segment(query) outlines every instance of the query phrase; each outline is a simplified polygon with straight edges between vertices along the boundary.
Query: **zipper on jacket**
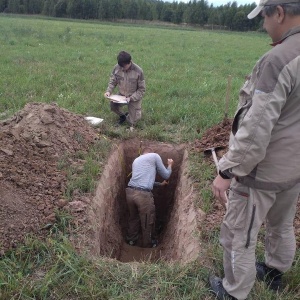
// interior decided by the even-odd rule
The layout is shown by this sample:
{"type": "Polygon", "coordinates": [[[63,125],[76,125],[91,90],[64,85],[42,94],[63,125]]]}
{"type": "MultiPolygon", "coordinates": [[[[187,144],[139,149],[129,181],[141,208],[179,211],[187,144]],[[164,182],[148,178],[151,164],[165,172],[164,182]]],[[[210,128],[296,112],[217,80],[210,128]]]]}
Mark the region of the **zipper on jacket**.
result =
{"type": "Polygon", "coordinates": [[[249,227],[247,234],[247,239],[245,247],[248,248],[250,244],[251,232],[253,226],[254,220],[256,210],[256,206],[254,203],[252,211],[251,219],[249,227]]]}

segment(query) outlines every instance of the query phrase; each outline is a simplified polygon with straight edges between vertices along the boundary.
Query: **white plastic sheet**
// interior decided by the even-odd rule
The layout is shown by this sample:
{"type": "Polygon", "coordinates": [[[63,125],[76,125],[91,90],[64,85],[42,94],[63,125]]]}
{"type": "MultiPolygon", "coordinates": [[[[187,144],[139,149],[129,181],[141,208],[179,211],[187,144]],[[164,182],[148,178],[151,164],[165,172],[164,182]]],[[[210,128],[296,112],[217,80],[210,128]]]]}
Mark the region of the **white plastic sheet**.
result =
{"type": "Polygon", "coordinates": [[[95,126],[100,124],[104,119],[93,117],[90,116],[83,118],[88,121],[90,124],[95,126]]]}

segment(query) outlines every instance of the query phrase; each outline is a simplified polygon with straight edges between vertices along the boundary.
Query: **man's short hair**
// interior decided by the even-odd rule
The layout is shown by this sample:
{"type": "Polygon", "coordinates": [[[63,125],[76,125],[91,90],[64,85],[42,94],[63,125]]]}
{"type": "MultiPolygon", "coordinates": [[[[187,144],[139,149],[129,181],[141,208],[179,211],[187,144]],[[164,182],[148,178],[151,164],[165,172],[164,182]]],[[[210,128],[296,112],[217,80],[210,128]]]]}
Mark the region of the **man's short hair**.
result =
{"type": "MultiPolygon", "coordinates": [[[[293,16],[300,15],[300,1],[299,3],[295,3],[281,4],[280,5],[283,9],[285,13],[291,16],[293,16]]],[[[265,6],[264,9],[265,14],[270,17],[271,16],[275,13],[277,5],[272,5],[268,6],[265,6]]]]}
{"type": "Polygon", "coordinates": [[[285,13],[291,16],[293,16],[300,15],[300,2],[296,3],[283,4],[281,5],[285,13]]]}
{"type": "Polygon", "coordinates": [[[119,66],[123,67],[131,62],[131,55],[128,53],[124,51],[122,51],[118,54],[117,59],[119,66]]]}
{"type": "Polygon", "coordinates": [[[142,154],[148,153],[152,153],[154,151],[149,147],[145,147],[144,149],[143,147],[142,154]]]}

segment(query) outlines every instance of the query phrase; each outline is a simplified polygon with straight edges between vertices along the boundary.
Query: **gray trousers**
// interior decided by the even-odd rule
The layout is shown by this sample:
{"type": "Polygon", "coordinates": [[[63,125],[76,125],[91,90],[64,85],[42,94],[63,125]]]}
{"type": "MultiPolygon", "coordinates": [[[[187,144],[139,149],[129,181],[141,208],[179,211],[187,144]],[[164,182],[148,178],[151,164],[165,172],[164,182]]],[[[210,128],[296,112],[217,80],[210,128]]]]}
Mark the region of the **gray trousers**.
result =
{"type": "Polygon", "coordinates": [[[138,101],[131,101],[127,104],[116,103],[111,101],[110,104],[111,111],[115,113],[120,116],[123,115],[124,115],[124,113],[121,109],[122,107],[127,106],[128,106],[128,111],[127,122],[132,125],[135,125],[138,120],[140,120],[142,115],[141,110],[141,104],[142,100],[138,101]]]}
{"type": "Polygon", "coordinates": [[[142,235],[142,247],[151,247],[152,245],[151,241],[154,237],[155,231],[155,206],[154,201],[153,194],[150,192],[135,190],[130,188],[126,188],[126,198],[129,211],[129,216],[127,236],[127,241],[137,241],[139,236],[140,228],[142,235]]]}
{"type": "Polygon", "coordinates": [[[293,223],[296,211],[296,207],[300,190],[300,184],[295,185],[294,187],[288,190],[278,191],[269,191],[253,189],[241,184],[234,179],[232,180],[229,195],[229,205],[221,227],[220,241],[224,249],[223,261],[225,276],[223,280],[223,285],[227,292],[239,300],[245,299],[254,285],[256,275],[255,260],[256,262],[255,253],[258,233],[263,223],[265,223],[266,230],[265,239],[265,262],[268,267],[275,268],[282,272],[286,271],[291,267],[294,257],[296,249],[296,244],[293,223]]]}

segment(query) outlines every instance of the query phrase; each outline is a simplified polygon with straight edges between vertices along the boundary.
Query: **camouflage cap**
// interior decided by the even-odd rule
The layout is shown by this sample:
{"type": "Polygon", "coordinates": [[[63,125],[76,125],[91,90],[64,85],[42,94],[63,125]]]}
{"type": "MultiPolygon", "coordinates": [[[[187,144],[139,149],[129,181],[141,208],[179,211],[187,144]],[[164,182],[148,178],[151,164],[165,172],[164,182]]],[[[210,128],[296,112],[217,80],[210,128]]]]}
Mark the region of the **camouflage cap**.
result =
{"type": "Polygon", "coordinates": [[[248,19],[251,19],[257,16],[262,10],[265,6],[270,6],[283,4],[294,3],[299,3],[300,5],[300,0],[296,1],[298,0],[260,0],[260,1],[256,8],[255,8],[247,15],[248,19]]]}

